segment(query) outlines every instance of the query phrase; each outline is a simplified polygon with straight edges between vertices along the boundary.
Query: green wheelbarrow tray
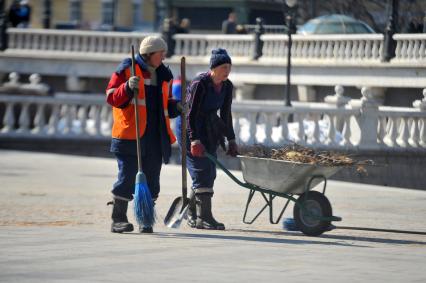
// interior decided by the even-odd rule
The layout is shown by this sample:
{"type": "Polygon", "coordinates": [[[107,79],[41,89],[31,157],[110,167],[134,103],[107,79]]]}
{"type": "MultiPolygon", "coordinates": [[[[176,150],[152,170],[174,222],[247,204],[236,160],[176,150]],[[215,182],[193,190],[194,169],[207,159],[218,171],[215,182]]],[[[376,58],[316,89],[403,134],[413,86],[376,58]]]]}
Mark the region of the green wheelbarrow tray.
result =
{"type": "Polygon", "coordinates": [[[250,190],[243,218],[243,222],[247,224],[252,224],[265,209],[269,207],[269,220],[271,224],[277,224],[280,220],[290,201],[295,202],[294,211],[294,216],[296,224],[304,234],[316,236],[321,234],[329,229],[331,221],[341,221],[341,217],[333,216],[332,213],[331,204],[325,196],[325,192],[327,183],[327,179],[339,171],[343,166],[321,166],[321,165],[292,162],[281,160],[243,156],[237,156],[241,163],[244,182],[235,177],[223,164],[210,154],[206,152],[206,156],[228,175],[236,183],[250,190]],[[266,203],[250,221],[246,220],[248,208],[256,192],[261,194],[266,203]],[[288,200],[275,220],[273,216],[273,201],[276,196],[282,197],[288,200]],[[323,182],[323,189],[321,193],[310,189],[323,182]],[[294,195],[298,196],[297,200],[294,195]]]}

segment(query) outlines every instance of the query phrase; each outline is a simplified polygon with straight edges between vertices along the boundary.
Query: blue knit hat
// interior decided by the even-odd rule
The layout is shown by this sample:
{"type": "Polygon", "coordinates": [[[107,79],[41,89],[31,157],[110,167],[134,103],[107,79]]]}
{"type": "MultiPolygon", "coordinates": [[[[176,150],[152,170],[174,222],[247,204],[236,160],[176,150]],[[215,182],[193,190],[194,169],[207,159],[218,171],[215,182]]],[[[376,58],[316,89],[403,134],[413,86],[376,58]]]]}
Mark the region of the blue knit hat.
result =
{"type": "Polygon", "coordinates": [[[226,50],[221,48],[217,48],[212,50],[212,54],[210,60],[210,69],[212,69],[220,65],[228,63],[228,64],[232,64],[231,59],[226,50]]]}

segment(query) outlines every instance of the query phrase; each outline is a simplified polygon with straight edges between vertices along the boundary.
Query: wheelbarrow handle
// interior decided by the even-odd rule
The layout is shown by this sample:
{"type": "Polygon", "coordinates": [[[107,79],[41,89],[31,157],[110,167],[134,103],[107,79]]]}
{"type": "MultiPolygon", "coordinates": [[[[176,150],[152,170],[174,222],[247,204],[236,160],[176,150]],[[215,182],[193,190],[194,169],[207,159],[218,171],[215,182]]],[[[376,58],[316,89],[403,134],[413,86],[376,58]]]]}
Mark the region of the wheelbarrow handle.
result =
{"type": "Polygon", "coordinates": [[[222,170],[235,182],[239,185],[249,189],[257,189],[257,185],[256,187],[255,185],[243,182],[240,180],[227,169],[216,157],[212,155],[207,152],[205,152],[205,156],[209,159],[214,163],[215,163],[217,167],[218,167],[222,170]]]}

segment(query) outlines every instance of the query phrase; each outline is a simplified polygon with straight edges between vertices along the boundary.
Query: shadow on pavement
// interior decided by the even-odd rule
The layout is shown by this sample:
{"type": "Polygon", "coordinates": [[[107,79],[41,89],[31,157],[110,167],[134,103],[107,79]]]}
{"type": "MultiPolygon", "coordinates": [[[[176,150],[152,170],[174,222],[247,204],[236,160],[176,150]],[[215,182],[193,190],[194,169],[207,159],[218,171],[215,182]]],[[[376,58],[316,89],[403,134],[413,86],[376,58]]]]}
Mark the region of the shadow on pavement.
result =
{"type": "MultiPolygon", "coordinates": [[[[243,241],[262,242],[269,243],[292,244],[309,244],[328,245],[337,246],[360,247],[365,247],[367,246],[356,245],[344,243],[333,242],[329,242],[310,240],[287,239],[266,237],[245,236],[210,234],[203,234],[195,233],[197,234],[185,233],[168,233],[160,232],[155,234],[156,236],[166,238],[176,238],[191,239],[195,238],[214,239],[222,240],[243,241]]],[[[265,231],[239,230],[226,230],[232,232],[255,232],[264,234],[269,232],[265,231]]],[[[288,235],[289,233],[282,232],[282,233],[277,232],[273,232],[273,234],[280,235],[288,235]]]]}
{"type": "MultiPolygon", "coordinates": [[[[358,241],[367,242],[377,243],[396,244],[411,244],[426,245],[426,241],[401,240],[397,239],[389,239],[376,237],[354,236],[337,235],[329,234],[323,234],[317,238],[344,240],[358,241]]],[[[236,231],[255,233],[263,233],[263,234],[267,233],[275,235],[298,236],[302,236],[301,232],[283,232],[269,231],[247,230],[233,230],[236,231]]],[[[377,230],[382,230],[379,232],[384,232],[386,229],[374,229],[377,230]]],[[[343,230],[340,226],[336,229],[343,230]]],[[[369,229],[368,227],[363,230],[369,229]]],[[[361,230],[360,228],[355,230],[361,230]]]]}

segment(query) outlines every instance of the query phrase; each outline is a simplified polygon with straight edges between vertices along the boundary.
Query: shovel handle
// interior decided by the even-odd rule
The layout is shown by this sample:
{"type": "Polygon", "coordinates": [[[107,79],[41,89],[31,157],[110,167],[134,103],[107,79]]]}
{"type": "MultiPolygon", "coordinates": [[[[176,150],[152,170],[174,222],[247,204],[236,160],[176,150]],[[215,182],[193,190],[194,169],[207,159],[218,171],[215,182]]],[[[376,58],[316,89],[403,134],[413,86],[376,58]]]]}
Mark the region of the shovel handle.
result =
{"type": "MultiPolygon", "coordinates": [[[[186,117],[186,111],[182,111],[181,116],[181,153],[182,175],[182,194],[183,200],[187,200],[187,178],[186,149],[187,136],[186,134],[187,130],[186,117]]],[[[180,66],[181,78],[181,102],[184,109],[185,109],[186,97],[186,64],[185,57],[182,57],[180,66]]]]}

